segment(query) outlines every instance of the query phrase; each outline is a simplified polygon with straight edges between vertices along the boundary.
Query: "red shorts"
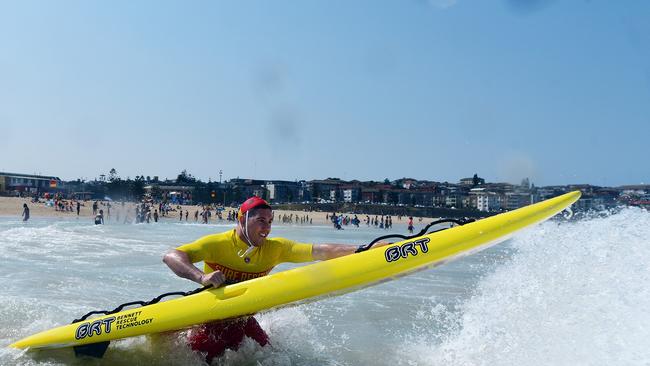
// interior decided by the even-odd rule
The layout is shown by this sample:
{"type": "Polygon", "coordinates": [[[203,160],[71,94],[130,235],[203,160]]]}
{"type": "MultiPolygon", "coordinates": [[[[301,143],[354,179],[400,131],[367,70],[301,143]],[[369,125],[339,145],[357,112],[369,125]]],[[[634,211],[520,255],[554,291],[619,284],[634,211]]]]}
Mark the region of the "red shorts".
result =
{"type": "Polygon", "coordinates": [[[268,336],[260,326],[254,317],[243,318],[207,323],[193,329],[190,333],[188,338],[191,349],[198,352],[207,353],[206,359],[209,364],[213,358],[221,355],[227,349],[237,350],[245,336],[253,339],[262,346],[264,346],[269,343],[268,336]]]}

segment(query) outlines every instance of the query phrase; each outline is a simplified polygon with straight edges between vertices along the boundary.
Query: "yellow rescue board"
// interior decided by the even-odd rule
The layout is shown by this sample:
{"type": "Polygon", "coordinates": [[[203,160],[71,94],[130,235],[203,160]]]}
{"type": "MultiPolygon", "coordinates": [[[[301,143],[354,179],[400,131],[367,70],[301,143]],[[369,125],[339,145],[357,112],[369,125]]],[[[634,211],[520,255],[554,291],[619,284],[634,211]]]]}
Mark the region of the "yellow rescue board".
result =
{"type": "Polygon", "coordinates": [[[82,345],[185,328],[210,321],[238,317],[317,298],[347,292],[411,273],[415,271],[433,267],[486,248],[504,240],[516,231],[545,220],[560,212],[579,199],[581,193],[576,191],[512,211],[480,220],[475,222],[359,253],[313,264],[263,277],[154,304],[55,328],[24,338],[9,346],[16,348],[56,348],[82,345]]]}

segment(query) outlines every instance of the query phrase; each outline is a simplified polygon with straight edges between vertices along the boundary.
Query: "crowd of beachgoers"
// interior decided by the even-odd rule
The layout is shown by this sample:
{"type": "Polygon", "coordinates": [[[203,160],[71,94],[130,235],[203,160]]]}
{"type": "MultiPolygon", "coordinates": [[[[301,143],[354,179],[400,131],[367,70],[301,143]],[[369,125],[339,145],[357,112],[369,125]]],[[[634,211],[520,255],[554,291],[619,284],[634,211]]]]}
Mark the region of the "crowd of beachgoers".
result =
{"type": "MultiPolygon", "coordinates": [[[[23,220],[27,220],[31,217],[68,217],[75,216],[81,219],[88,218],[89,222],[100,224],[156,223],[164,220],[169,221],[174,220],[178,222],[207,224],[223,222],[230,222],[235,223],[237,216],[237,208],[213,204],[186,205],[145,199],[138,202],[116,201],[107,199],[101,200],[85,200],[69,199],[54,195],[50,197],[0,197],[0,216],[7,216],[22,215],[23,220]]],[[[298,225],[330,225],[336,229],[365,226],[388,230],[393,228],[393,220],[407,224],[408,230],[412,232],[414,225],[414,217],[382,215],[371,215],[333,212],[274,210],[274,220],[275,224],[298,225]]],[[[420,222],[424,219],[420,217],[416,219],[420,222]]]]}

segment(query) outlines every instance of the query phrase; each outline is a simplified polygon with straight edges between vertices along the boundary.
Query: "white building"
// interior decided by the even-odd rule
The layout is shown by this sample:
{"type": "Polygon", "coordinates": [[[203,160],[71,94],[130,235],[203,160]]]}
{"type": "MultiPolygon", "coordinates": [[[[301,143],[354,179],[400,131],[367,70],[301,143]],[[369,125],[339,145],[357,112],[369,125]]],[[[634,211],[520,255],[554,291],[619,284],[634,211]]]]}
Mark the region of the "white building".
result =
{"type": "Polygon", "coordinates": [[[348,189],[344,189],[343,192],[343,201],[349,203],[354,202],[358,202],[359,200],[360,193],[360,189],[356,188],[350,188],[348,189]]]}
{"type": "Polygon", "coordinates": [[[501,209],[501,200],[499,195],[493,192],[489,192],[482,188],[475,188],[470,191],[470,195],[475,196],[476,202],[476,209],[480,211],[488,212],[493,211],[497,211],[501,209]]]}

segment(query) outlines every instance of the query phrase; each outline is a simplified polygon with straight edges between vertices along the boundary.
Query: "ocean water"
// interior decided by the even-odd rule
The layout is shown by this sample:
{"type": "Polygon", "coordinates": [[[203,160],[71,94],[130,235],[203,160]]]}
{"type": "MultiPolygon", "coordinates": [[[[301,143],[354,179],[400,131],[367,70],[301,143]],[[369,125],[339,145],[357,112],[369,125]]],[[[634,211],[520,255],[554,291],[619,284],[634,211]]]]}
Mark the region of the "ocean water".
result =
{"type": "MultiPolygon", "coordinates": [[[[650,357],[650,212],[632,208],[610,213],[601,213],[573,221],[553,220],[519,233],[507,242],[449,264],[349,294],[257,315],[259,321],[270,337],[272,346],[262,347],[247,339],[238,351],[228,351],[212,364],[226,365],[649,365],[650,357]]],[[[150,299],[164,292],[195,289],[197,285],[174,276],[160,260],[165,251],[209,233],[231,229],[232,225],[206,225],[169,222],[156,224],[124,225],[111,222],[103,226],[94,226],[85,219],[31,219],[27,224],[11,218],[0,218],[0,330],[0,365],[202,365],[204,360],[186,347],[182,333],[136,338],[113,342],[102,360],[75,359],[70,349],[28,352],[6,348],[8,344],[30,334],[67,323],[92,310],[111,309],[123,302],[150,299]]],[[[363,227],[337,231],[328,226],[305,226],[275,225],[272,234],[300,241],[363,244],[387,231],[363,227]]],[[[282,264],[275,271],[290,269],[297,265],[282,264]]],[[[395,225],[394,232],[406,233],[404,225],[395,225]]]]}

